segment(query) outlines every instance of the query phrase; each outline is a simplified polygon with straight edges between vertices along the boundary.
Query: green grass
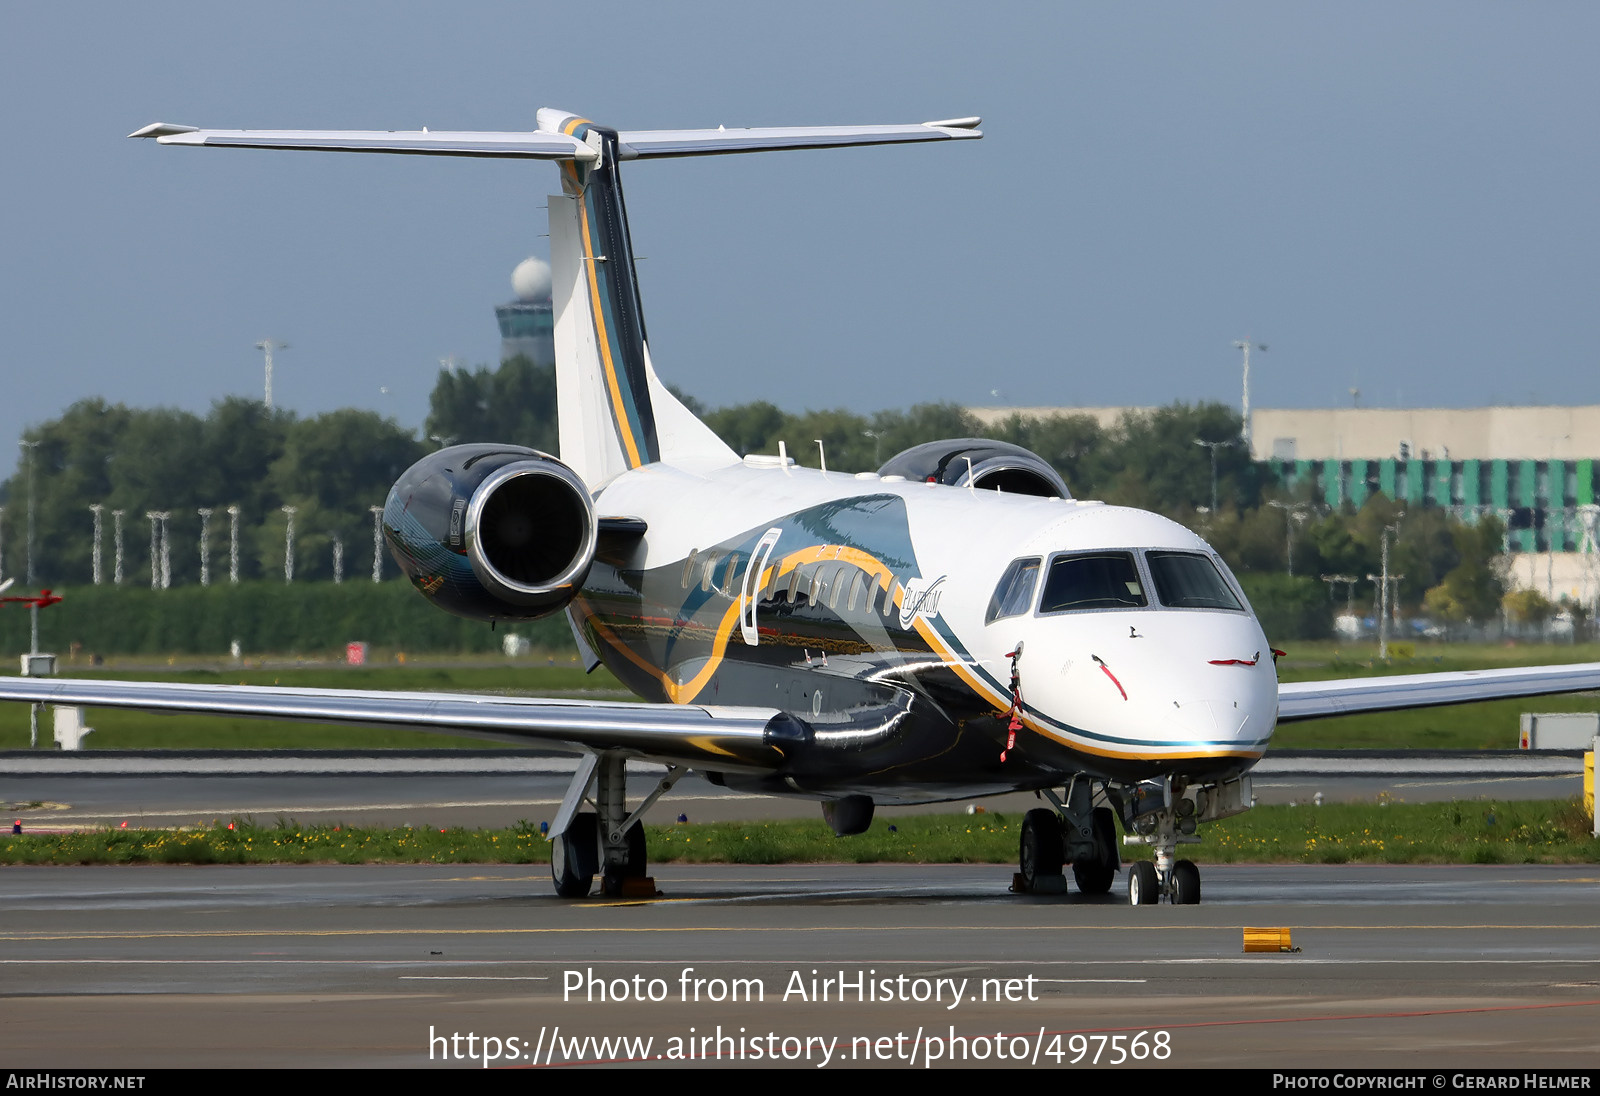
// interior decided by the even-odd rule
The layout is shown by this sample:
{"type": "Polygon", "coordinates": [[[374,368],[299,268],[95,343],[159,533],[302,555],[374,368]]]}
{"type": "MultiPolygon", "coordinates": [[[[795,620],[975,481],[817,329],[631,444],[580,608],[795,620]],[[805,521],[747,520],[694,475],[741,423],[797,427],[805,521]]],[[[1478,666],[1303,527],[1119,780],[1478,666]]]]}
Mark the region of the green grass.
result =
{"type": "MultiPolygon", "coordinates": [[[[1204,828],[1202,844],[1182,847],[1181,853],[1204,863],[1600,863],[1600,842],[1590,836],[1590,819],[1578,801],[1510,802],[1472,801],[1439,804],[1331,805],[1320,807],[1264,806],[1204,828]]],[[[116,830],[0,838],[0,864],[193,863],[546,863],[549,850],[536,825],[525,822],[504,830],[350,828],[336,825],[301,826],[288,819],[266,827],[239,820],[205,830],[116,830]]],[[[865,835],[836,839],[821,821],[720,823],[646,827],[651,862],[778,864],[808,862],[1015,863],[1022,816],[985,812],[972,815],[925,815],[876,820],[865,835]]],[[[1145,849],[1124,847],[1125,859],[1148,855],[1145,849]]]]}

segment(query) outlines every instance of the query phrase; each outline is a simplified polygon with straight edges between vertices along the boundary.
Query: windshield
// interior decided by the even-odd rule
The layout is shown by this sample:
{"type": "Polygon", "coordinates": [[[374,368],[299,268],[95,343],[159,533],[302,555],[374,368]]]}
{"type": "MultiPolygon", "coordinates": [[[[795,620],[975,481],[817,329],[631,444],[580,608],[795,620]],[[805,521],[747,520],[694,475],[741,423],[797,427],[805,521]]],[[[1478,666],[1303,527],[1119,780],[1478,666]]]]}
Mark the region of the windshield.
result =
{"type": "Polygon", "coordinates": [[[1146,607],[1147,601],[1131,552],[1108,552],[1060,557],[1051,562],[1040,608],[1041,613],[1076,610],[1146,607]]]}
{"type": "Polygon", "coordinates": [[[1241,610],[1242,606],[1225,582],[1210,558],[1200,554],[1158,551],[1148,551],[1146,557],[1157,595],[1163,605],[1173,607],[1241,610]]]}

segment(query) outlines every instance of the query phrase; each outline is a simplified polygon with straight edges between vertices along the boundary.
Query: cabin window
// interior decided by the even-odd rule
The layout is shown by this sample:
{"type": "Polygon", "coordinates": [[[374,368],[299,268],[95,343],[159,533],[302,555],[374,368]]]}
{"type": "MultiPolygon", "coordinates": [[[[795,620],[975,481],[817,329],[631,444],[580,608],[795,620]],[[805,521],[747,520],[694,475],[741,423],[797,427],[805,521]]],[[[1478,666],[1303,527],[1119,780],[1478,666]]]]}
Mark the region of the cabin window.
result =
{"type": "Polygon", "coordinates": [[[1040,607],[1040,613],[1143,607],[1148,604],[1131,552],[1102,552],[1058,557],[1051,561],[1040,607]]]}
{"type": "Polygon", "coordinates": [[[711,592],[713,576],[719,553],[715,550],[706,552],[701,572],[699,585],[702,592],[711,592]]]}
{"type": "Polygon", "coordinates": [[[688,590],[692,583],[692,578],[696,563],[698,554],[697,550],[691,550],[685,561],[683,571],[681,582],[683,589],[688,590]]]}
{"type": "Polygon", "coordinates": [[[721,588],[723,593],[729,596],[734,596],[738,575],[738,568],[741,557],[740,553],[736,551],[730,554],[727,560],[723,582],[721,588]]]}
{"type": "Polygon", "coordinates": [[[826,592],[826,584],[824,580],[824,568],[819,565],[814,569],[808,592],[808,600],[813,605],[819,604],[826,592]]]}
{"type": "Polygon", "coordinates": [[[796,601],[801,580],[801,569],[797,566],[790,572],[790,580],[787,589],[787,600],[792,604],[796,601]]]}
{"type": "MultiPolygon", "coordinates": [[[[830,587],[830,595],[828,603],[828,608],[833,611],[837,611],[842,594],[847,584],[845,578],[847,565],[840,565],[834,569],[833,580],[830,587]]],[[[853,585],[854,574],[852,572],[850,585],[853,585]]]]}
{"type": "Polygon", "coordinates": [[[1208,556],[1196,553],[1149,551],[1146,555],[1157,596],[1162,604],[1170,607],[1186,608],[1241,610],[1241,605],[1208,556]]]}
{"type": "Polygon", "coordinates": [[[986,612],[985,623],[991,623],[997,620],[1024,614],[1031,609],[1041,561],[1039,557],[1015,560],[1009,566],[997,585],[986,612]]]}

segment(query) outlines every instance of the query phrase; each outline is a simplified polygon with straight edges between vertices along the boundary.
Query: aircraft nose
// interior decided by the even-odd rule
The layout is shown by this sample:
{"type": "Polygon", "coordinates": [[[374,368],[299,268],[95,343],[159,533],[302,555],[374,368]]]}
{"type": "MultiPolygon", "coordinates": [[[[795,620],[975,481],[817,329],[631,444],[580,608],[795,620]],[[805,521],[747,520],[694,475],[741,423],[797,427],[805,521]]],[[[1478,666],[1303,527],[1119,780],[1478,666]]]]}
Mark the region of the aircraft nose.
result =
{"type": "Polygon", "coordinates": [[[1026,651],[1023,672],[1024,695],[1047,701],[1067,727],[1081,728],[1088,740],[1102,751],[1124,757],[1204,757],[1258,755],[1267,746],[1277,717],[1277,682],[1271,651],[1254,620],[1236,614],[1162,612],[1147,614],[1115,614],[1116,620],[1092,631],[1079,621],[1050,638],[1054,641],[1026,651]]]}

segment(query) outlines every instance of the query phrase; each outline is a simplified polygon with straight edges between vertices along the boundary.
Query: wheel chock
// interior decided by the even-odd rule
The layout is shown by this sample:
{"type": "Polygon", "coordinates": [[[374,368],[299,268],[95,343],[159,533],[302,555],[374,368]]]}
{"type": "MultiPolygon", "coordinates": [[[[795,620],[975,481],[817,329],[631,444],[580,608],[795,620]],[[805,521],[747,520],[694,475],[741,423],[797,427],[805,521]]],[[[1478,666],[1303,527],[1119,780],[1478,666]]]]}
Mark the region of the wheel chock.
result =
{"type": "Polygon", "coordinates": [[[1291,953],[1300,952],[1300,948],[1292,946],[1290,929],[1286,927],[1244,927],[1243,932],[1243,952],[1291,953]]]}
{"type": "Polygon", "coordinates": [[[1057,895],[1066,893],[1067,889],[1066,878],[1064,874],[1037,876],[1032,887],[1028,887],[1021,872],[1014,873],[1010,891],[1014,893],[1021,894],[1028,893],[1040,895],[1057,895]]]}
{"type": "Polygon", "coordinates": [[[651,898],[659,896],[653,877],[625,877],[614,880],[606,881],[603,891],[606,897],[631,898],[651,898]]]}

